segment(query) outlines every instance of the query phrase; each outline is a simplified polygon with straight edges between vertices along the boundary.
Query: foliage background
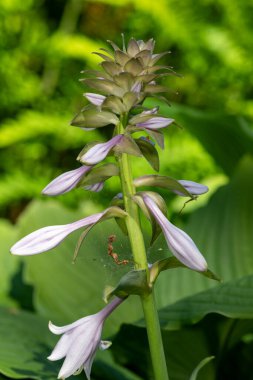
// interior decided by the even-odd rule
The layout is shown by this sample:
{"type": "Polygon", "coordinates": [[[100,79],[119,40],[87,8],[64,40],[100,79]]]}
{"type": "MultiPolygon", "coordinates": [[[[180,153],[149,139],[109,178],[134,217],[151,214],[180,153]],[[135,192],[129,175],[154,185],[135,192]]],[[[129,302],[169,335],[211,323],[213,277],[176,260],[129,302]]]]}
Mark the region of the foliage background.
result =
{"type": "MultiPolygon", "coordinates": [[[[92,52],[105,45],[107,38],[120,44],[122,31],[127,39],[133,36],[141,39],[156,38],[156,52],[170,50],[171,54],[163,60],[164,64],[172,65],[184,78],[172,77],[163,81],[171,90],[168,97],[173,107],[168,108],[161,104],[161,113],[175,118],[183,129],[172,128],[166,132],[166,150],[161,153],[161,173],[180,179],[189,179],[205,183],[211,188],[209,194],[189,204],[179,216],[184,201],[164,192],[171,219],[190,233],[207,258],[211,268],[223,278],[224,284],[218,285],[194,273],[178,269],[162,274],[157,286],[157,301],[168,321],[174,316],[174,322],[164,324],[164,333],[172,379],[185,379],[204,356],[216,355],[216,359],[199,373],[205,379],[252,379],[252,308],[253,241],[252,197],[253,189],[252,128],[253,106],[252,98],[253,86],[251,48],[253,44],[252,23],[253,6],[251,0],[178,0],[131,0],[92,1],[70,0],[6,0],[0,4],[0,80],[2,87],[0,94],[0,205],[1,267],[0,301],[3,308],[1,315],[0,372],[4,378],[56,379],[57,368],[51,366],[43,359],[51,349],[53,337],[45,332],[45,318],[63,324],[95,311],[103,305],[101,294],[104,285],[115,283],[126,268],[116,268],[106,257],[106,238],[116,227],[109,223],[97,228],[88,240],[75,267],[70,264],[77,235],[73,236],[53,252],[20,261],[8,255],[9,248],[17,238],[40,226],[66,222],[104,208],[119,189],[117,180],[110,180],[101,194],[92,194],[79,189],[51,201],[40,195],[41,189],[56,176],[78,166],[74,159],[87,141],[109,137],[110,131],[105,130],[89,134],[67,124],[85,103],[82,84],[78,82],[81,70],[97,67],[99,60],[92,52]],[[13,343],[18,339],[22,343],[27,335],[27,326],[47,337],[41,341],[30,333],[31,356],[25,349],[13,343]],[[189,297],[181,303],[168,306],[186,296],[197,297],[200,291],[207,292],[200,303],[189,297]],[[191,356],[193,332],[197,355],[191,356]],[[5,332],[14,325],[19,326],[9,337],[5,332]],[[189,303],[198,316],[193,317],[188,307],[180,314],[189,303]],[[13,357],[6,356],[6,347],[14,353],[13,357]],[[171,352],[171,343],[178,348],[171,352]],[[224,295],[220,302],[216,294],[224,295]],[[182,351],[188,359],[182,361],[182,351]],[[95,274],[98,263],[102,268],[95,274]],[[210,338],[213,333],[216,337],[216,342],[210,338]],[[21,351],[28,357],[19,356],[21,351]]],[[[144,344],[135,345],[133,339],[146,340],[140,325],[122,327],[112,350],[116,365],[109,353],[100,358],[94,368],[94,378],[137,379],[153,379],[148,364],[138,367],[129,352],[133,350],[124,338],[132,332],[134,348],[139,347],[139,355],[147,362],[148,352],[140,349],[144,344]]],[[[138,300],[134,297],[114,315],[105,332],[110,335],[116,334],[121,323],[133,323],[142,316],[138,300]]],[[[148,252],[150,261],[166,256],[167,252],[163,241],[159,240],[148,252]]],[[[126,240],[118,230],[117,249],[122,255],[131,257],[126,240]]],[[[153,173],[147,163],[137,160],[134,174],[153,173]]]]}

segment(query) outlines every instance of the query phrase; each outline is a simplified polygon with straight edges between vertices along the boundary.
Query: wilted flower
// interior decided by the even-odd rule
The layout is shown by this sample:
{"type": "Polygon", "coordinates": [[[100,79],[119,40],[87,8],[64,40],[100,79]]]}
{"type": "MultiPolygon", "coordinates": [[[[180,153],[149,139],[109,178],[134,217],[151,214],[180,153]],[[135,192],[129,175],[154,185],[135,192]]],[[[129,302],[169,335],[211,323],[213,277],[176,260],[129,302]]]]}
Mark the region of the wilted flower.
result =
{"type": "Polygon", "coordinates": [[[57,177],[45,187],[42,191],[43,194],[53,196],[63,194],[75,188],[87,172],[89,172],[92,168],[92,166],[84,166],[84,165],[79,168],[64,173],[57,177]]]}
{"type": "Polygon", "coordinates": [[[117,207],[110,207],[102,212],[89,216],[85,218],[69,224],[63,225],[50,226],[39,229],[26,236],[11,247],[11,253],[17,255],[31,255],[40,253],[51,249],[55,247],[61,243],[66,237],[74,231],[83,227],[88,228],[105,218],[117,216],[117,217],[121,217],[126,213],[117,207]]]}
{"type": "Polygon", "coordinates": [[[64,379],[69,377],[74,374],[84,370],[87,377],[90,380],[90,374],[93,361],[98,348],[107,349],[111,344],[111,342],[101,340],[101,337],[103,325],[107,317],[112,313],[114,309],[122,303],[124,299],[116,297],[111,303],[107,305],[98,313],[82,318],[71,324],[61,327],[56,326],[49,322],[49,327],[50,331],[57,335],[63,334],[48,359],[52,361],[60,360],[65,357],[64,362],[58,375],[58,379],[64,379]]]}
{"type": "Polygon", "coordinates": [[[144,201],[146,205],[160,226],[163,232],[165,238],[167,242],[169,248],[176,258],[191,269],[199,271],[207,271],[207,265],[206,261],[200,252],[191,238],[183,231],[172,224],[165,216],[161,211],[157,205],[150,197],[146,195],[142,195],[144,201]]]}

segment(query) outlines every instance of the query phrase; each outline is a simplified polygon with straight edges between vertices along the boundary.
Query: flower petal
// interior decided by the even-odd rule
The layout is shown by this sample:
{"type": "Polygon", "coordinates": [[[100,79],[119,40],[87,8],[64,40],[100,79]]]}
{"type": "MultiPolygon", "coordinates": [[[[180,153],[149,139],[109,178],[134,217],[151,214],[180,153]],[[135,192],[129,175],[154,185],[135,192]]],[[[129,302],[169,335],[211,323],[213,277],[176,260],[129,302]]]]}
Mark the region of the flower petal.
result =
{"type": "Polygon", "coordinates": [[[22,239],[15,244],[11,249],[11,253],[17,255],[28,255],[37,254],[51,249],[55,247],[71,233],[76,230],[83,227],[87,227],[91,226],[95,224],[104,217],[123,216],[124,212],[120,208],[114,207],[110,207],[104,211],[100,213],[94,214],[85,218],[69,224],[64,225],[60,225],[45,227],[33,232],[22,239]]]}
{"type": "Polygon", "coordinates": [[[85,186],[84,189],[90,191],[95,192],[99,192],[103,189],[104,185],[104,182],[100,182],[95,184],[85,186]]]}
{"type": "Polygon", "coordinates": [[[74,188],[88,171],[92,169],[92,167],[90,166],[81,166],[81,167],[64,173],[57,177],[51,182],[42,190],[42,194],[53,196],[63,194],[68,192],[74,188]]]}
{"type": "Polygon", "coordinates": [[[168,246],[177,259],[190,268],[194,270],[201,271],[207,271],[207,265],[206,261],[191,238],[186,233],[175,226],[170,222],[167,219],[152,199],[146,195],[142,195],[146,205],[149,209],[159,224],[163,232],[168,245],[168,246]]]}
{"type": "Polygon", "coordinates": [[[174,122],[174,119],[163,117],[157,117],[159,116],[151,118],[149,120],[142,122],[136,124],[137,127],[142,127],[142,128],[154,130],[166,127],[174,122]]]}
{"type": "Polygon", "coordinates": [[[92,165],[94,165],[100,162],[106,157],[110,150],[118,144],[119,144],[121,140],[124,136],[120,134],[113,137],[113,138],[106,142],[97,144],[90,148],[85,154],[80,157],[80,161],[87,164],[92,165]]]}
{"type": "MultiPolygon", "coordinates": [[[[205,193],[209,190],[207,186],[191,181],[185,180],[178,180],[178,181],[187,191],[193,195],[200,195],[205,193]]],[[[179,195],[183,195],[181,194],[179,193],[179,195]]],[[[175,190],[174,192],[176,192],[175,190]]]]}
{"type": "Polygon", "coordinates": [[[88,99],[90,103],[94,104],[96,106],[101,106],[103,102],[106,98],[105,96],[99,94],[93,93],[84,93],[83,95],[88,99]]]}

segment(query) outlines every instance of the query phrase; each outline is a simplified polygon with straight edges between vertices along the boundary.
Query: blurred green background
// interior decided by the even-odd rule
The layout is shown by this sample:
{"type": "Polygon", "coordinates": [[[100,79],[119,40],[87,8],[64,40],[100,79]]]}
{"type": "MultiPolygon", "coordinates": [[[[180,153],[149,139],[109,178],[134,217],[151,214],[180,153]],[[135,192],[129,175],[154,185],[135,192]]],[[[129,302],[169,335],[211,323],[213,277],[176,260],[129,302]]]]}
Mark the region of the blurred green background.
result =
{"type": "MultiPolygon", "coordinates": [[[[160,153],[160,174],[200,182],[209,186],[210,191],[196,202],[192,202],[179,214],[185,200],[162,191],[162,195],[166,198],[171,219],[190,233],[207,259],[211,269],[223,278],[224,284],[219,285],[192,272],[179,269],[161,275],[157,285],[157,301],[168,321],[164,326],[164,334],[178,349],[171,360],[172,380],[186,379],[200,360],[214,353],[218,358],[203,375],[203,379],[251,379],[253,370],[250,358],[252,354],[253,280],[253,157],[253,102],[252,47],[253,3],[249,0],[110,0],[95,1],[77,0],[5,0],[0,3],[0,171],[0,201],[1,275],[0,294],[2,334],[0,378],[55,379],[57,370],[40,361],[50,351],[52,337],[47,335],[48,348],[39,352],[39,358],[10,358],[5,357],[6,348],[18,352],[14,341],[20,333],[20,342],[25,335],[27,323],[44,331],[45,319],[39,321],[35,318],[45,318],[63,324],[95,311],[102,306],[102,291],[105,284],[113,284],[128,268],[115,268],[106,257],[106,239],[117,227],[109,223],[97,228],[87,240],[76,266],[70,266],[77,236],[73,236],[54,252],[20,260],[8,255],[9,247],[21,236],[37,228],[50,224],[68,223],[98,210],[102,210],[119,190],[119,180],[110,178],[101,194],[91,193],[78,189],[52,200],[42,196],[41,191],[52,179],[63,172],[79,167],[75,159],[87,141],[107,139],[111,132],[105,128],[88,133],[69,125],[70,120],[86,103],[82,93],[87,91],[79,81],[81,70],[97,68],[101,59],[91,53],[107,46],[106,39],[121,45],[121,32],[128,38],[145,39],[153,37],[156,41],[155,52],[172,51],[160,63],[174,67],[183,77],[166,77],[162,83],[170,88],[168,96],[171,107],[161,103],[161,114],[175,118],[182,129],[174,126],[165,131],[166,149],[160,153]],[[176,339],[190,347],[194,342],[199,348],[196,357],[181,364],[180,347],[176,339]],[[192,298],[187,300],[197,312],[193,316],[187,307],[184,315],[181,306],[168,306],[186,296],[195,297],[199,291],[205,291],[201,302],[192,298]],[[16,322],[20,331],[7,338],[6,333],[16,322]],[[209,340],[211,323],[217,342],[209,340]],[[192,339],[195,328],[197,339],[192,339]],[[177,338],[174,334],[175,329],[179,330],[177,338]],[[169,310],[175,311],[172,318],[169,310]]],[[[127,354],[136,347],[120,347],[116,342],[114,354],[118,368],[109,358],[95,366],[95,380],[153,379],[147,364],[136,368],[127,354]]],[[[132,323],[141,317],[139,302],[133,298],[108,324],[107,334],[116,334],[122,322],[132,323]]],[[[150,262],[169,253],[161,238],[148,252],[150,262]]],[[[131,256],[126,240],[117,229],[118,240],[115,244],[123,259],[131,256]]],[[[135,175],[154,172],[144,160],[137,159],[134,163],[135,175]]],[[[133,339],[145,339],[142,332],[133,332],[133,339]]],[[[36,353],[38,342],[31,331],[31,339],[36,353]]],[[[123,327],[119,337],[132,333],[123,327]]],[[[153,106],[156,102],[149,100],[146,105],[153,106]]],[[[143,356],[143,364],[148,353],[139,352],[143,356]]],[[[24,352],[27,347],[18,347],[24,352]]]]}

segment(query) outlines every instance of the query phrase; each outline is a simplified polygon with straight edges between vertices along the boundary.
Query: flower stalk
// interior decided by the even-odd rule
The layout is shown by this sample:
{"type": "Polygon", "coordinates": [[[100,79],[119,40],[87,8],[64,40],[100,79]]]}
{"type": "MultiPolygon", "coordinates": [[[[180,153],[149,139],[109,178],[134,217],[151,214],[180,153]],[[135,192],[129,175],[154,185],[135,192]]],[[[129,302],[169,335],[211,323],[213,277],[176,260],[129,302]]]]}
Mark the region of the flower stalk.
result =
{"type": "MultiPolygon", "coordinates": [[[[136,269],[145,269],[147,274],[147,283],[149,283],[149,272],[145,246],[142,231],[140,226],[138,205],[133,200],[133,196],[135,192],[129,154],[123,153],[118,159],[122,191],[125,209],[128,214],[125,219],[136,269]]],[[[161,333],[159,319],[152,287],[149,287],[149,292],[141,296],[141,299],[147,331],[151,357],[155,380],[169,380],[166,362],[161,333]]],[[[120,133],[124,127],[122,121],[117,128],[117,133],[120,133]]]]}

